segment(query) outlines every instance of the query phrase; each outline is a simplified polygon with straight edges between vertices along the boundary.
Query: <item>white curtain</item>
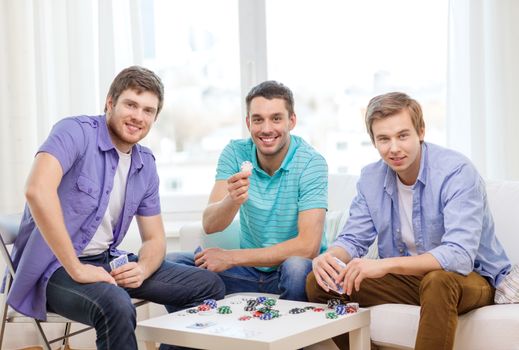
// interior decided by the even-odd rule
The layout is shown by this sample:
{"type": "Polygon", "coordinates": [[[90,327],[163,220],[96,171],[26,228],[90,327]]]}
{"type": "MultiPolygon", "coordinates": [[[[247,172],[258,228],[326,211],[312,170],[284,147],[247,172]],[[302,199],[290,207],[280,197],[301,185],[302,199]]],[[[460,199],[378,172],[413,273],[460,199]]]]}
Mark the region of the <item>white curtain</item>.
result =
{"type": "Polygon", "coordinates": [[[0,6],[0,163],[2,167],[0,178],[0,213],[9,213],[23,210],[23,188],[37,147],[43,142],[54,123],[63,117],[84,114],[102,114],[106,92],[114,76],[124,67],[142,62],[142,51],[139,0],[84,0],[80,1],[58,0],[1,0],[0,6]]]}
{"type": "Polygon", "coordinates": [[[495,179],[519,180],[519,105],[517,101],[519,97],[519,20],[519,0],[451,0],[449,7],[448,99],[447,136],[449,146],[458,150],[471,158],[485,178],[495,179]]]}

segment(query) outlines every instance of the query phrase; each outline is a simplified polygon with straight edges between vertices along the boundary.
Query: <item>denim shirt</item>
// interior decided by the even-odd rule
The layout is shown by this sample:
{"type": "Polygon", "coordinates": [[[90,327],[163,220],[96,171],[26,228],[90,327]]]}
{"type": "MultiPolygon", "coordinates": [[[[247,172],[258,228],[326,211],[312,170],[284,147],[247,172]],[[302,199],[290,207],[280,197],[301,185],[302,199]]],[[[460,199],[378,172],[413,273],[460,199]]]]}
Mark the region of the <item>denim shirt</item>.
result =
{"type": "MultiPolygon", "coordinates": [[[[420,171],[416,182],[413,186],[412,217],[412,225],[418,255],[429,252],[436,258],[444,270],[466,275],[474,271],[487,278],[492,285],[496,286],[511,268],[511,264],[502,246],[495,235],[493,219],[489,209],[484,182],[471,162],[464,156],[459,153],[433,144],[422,143],[420,171]]],[[[378,249],[380,258],[403,256],[410,255],[402,238],[398,201],[396,173],[381,160],[365,167],[357,184],[357,195],[351,205],[348,221],[332,246],[339,246],[346,250],[352,258],[363,257],[378,235],[378,249]]]]}
{"type": "MultiPolygon", "coordinates": [[[[52,154],[60,163],[63,173],[58,193],[66,227],[77,255],[86,247],[95,233],[107,208],[119,157],[109,135],[105,116],[80,116],[61,120],[53,128],[49,136],[38,151],[52,154]]],[[[43,320],[46,318],[46,289],[49,278],[61,265],[45,241],[33,219],[30,210],[26,204],[19,231],[12,253],[16,274],[8,298],[9,305],[23,314],[43,320]]],[[[154,157],[150,150],[139,145],[134,145],[132,151],[132,160],[128,176],[124,206],[120,217],[114,229],[114,241],[109,249],[111,254],[116,256],[122,253],[116,249],[124,237],[134,215],[151,216],[160,214],[159,183],[154,157]]]]}

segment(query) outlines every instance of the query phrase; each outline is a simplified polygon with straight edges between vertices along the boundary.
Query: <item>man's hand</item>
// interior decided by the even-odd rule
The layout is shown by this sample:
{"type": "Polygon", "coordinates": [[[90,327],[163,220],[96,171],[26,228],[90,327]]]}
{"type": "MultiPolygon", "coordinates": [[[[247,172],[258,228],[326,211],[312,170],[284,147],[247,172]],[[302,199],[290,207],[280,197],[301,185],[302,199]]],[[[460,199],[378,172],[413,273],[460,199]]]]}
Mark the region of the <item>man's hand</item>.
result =
{"type": "Polygon", "coordinates": [[[230,197],[235,204],[240,205],[244,203],[248,198],[248,191],[250,184],[249,176],[251,175],[251,171],[244,171],[236,173],[227,180],[227,189],[230,197]]]}
{"type": "Polygon", "coordinates": [[[144,280],[144,271],[141,265],[136,262],[129,262],[117,268],[110,273],[113,277],[118,286],[125,288],[137,288],[141,286],[144,280]]]}
{"type": "Polygon", "coordinates": [[[195,265],[201,268],[204,268],[210,271],[217,272],[221,272],[233,267],[231,260],[230,252],[226,250],[219,248],[208,248],[199,253],[195,255],[195,265]]]}
{"type": "Polygon", "coordinates": [[[116,284],[115,280],[104,268],[88,264],[79,264],[72,273],[67,271],[71,277],[75,282],[82,283],[107,282],[105,283],[116,284]]]}
{"type": "Polygon", "coordinates": [[[338,271],[341,271],[341,267],[333,255],[329,252],[325,252],[313,259],[312,264],[314,274],[317,282],[326,292],[330,291],[330,286],[335,286],[339,280],[339,275],[338,271]]]}
{"type": "Polygon", "coordinates": [[[379,260],[373,259],[364,259],[354,258],[347,265],[338,275],[336,281],[342,284],[344,290],[347,295],[351,295],[354,287],[356,291],[359,291],[361,283],[365,278],[379,278],[385,276],[388,272],[385,265],[384,259],[379,260]]]}

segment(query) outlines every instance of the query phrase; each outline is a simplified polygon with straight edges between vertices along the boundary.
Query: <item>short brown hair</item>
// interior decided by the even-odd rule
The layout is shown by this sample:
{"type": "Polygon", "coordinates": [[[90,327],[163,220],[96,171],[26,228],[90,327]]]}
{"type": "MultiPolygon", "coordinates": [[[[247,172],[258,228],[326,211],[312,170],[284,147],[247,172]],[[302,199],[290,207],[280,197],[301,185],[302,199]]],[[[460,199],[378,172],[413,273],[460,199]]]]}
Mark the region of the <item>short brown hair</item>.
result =
{"type": "Polygon", "coordinates": [[[374,121],[395,115],[405,109],[409,112],[413,126],[419,135],[424,128],[425,124],[421,107],[417,101],[411,98],[407,94],[400,92],[391,92],[385,94],[379,95],[371,99],[368,104],[365,116],[365,122],[368,134],[369,134],[373,144],[375,143],[372,129],[372,125],[374,121]]]}
{"type": "Polygon", "coordinates": [[[257,97],[263,97],[269,100],[276,98],[283,99],[285,103],[286,108],[290,116],[294,114],[294,100],[292,92],[289,88],[282,84],[278,82],[273,80],[269,80],[261,83],[256,86],[252,88],[246,97],[247,115],[249,114],[251,101],[257,97]]]}
{"type": "MultiPolygon", "coordinates": [[[[146,68],[138,66],[131,66],[121,71],[115,78],[112,83],[108,92],[107,97],[111,97],[114,105],[117,101],[117,100],[123,92],[129,89],[135,90],[139,94],[145,91],[149,91],[157,96],[159,101],[157,109],[157,117],[163,106],[164,96],[164,88],[161,79],[152,71],[146,68]]],[[[105,103],[105,114],[107,110],[107,107],[105,103]]]]}

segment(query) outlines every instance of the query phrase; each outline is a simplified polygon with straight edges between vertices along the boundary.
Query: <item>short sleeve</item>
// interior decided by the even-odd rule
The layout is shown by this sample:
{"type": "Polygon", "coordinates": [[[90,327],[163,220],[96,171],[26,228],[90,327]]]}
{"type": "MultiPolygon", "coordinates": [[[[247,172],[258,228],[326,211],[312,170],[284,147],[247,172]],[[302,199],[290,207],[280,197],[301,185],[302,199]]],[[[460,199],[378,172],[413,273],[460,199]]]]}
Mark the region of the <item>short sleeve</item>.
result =
{"type": "Polygon", "coordinates": [[[45,152],[50,154],[57,158],[61,165],[63,173],[67,172],[81,155],[86,146],[86,140],[83,129],[78,121],[72,118],[67,118],[60,121],[54,125],[48,137],[40,147],[37,153],[45,152]]]}
{"type": "Polygon", "coordinates": [[[328,205],[328,167],[326,161],[322,156],[318,154],[311,158],[301,175],[300,180],[300,192],[298,204],[299,210],[300,211],[311,209],[322,208],[327,209],[328,205]]]}
{"type": "Polygon", "coordinates": [[[220,156],[217,167],[215,180],[226,180],[233,175],[238,172],[239,172],[239,168],[237,159],[235,151],[232,142],[225,147],[220,156]]]}

